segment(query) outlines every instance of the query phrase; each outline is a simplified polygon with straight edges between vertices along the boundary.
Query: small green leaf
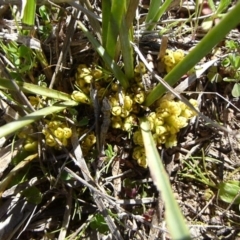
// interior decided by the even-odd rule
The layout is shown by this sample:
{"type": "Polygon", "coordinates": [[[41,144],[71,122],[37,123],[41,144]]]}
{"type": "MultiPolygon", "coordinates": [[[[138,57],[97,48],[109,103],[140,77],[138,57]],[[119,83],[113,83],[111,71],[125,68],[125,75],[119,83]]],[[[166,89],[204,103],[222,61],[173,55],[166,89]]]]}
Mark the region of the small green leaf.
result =
{"type": "Polygon", "coordinates": [[[37,205],[37,204],[41,203],[42,199],[42,194],[37,187],[33,186],[31,187],[30,187],[23,191],[22,194],[26,198],[29,203],[32,203],[37,205]]]}
{"type": "Polygon", "coordinates": [[[36,4],[36,0],[22,0],[22,10],[21,14],[22,22],[29,25],[34,25],[35,16],[36,4]]]}
{"type": "Polygon", "coordinates": [[[105,151],[106,156],[110,159],[114,156],[115,156],[115,152],[113,150],[112,146],[109,144],[106,145],[108,146],[107,149],[105,151]]]}
{"type": "Polygon", "coordinates": [[[228,48],[230,50],[235,50],[239,48],[239,44],[236,42],[232,40],[227,40],[225,43],[226,48],[228,48]]]}
{"type": "Polygon", "coordinates": [[[229,58],[226,58],[222,60],[221,64],[223,67],[227,67],[231,64],[229,58]]]}
{"type": "Polygon", "coordinates": [[[228,203],[239,204],[240,202],[240,195],[238,196],[237,196],[240,192],[240,182],[238,181],[229,181],[227,182],[223,182],[218,185],[219,191],[219,196],[221,200],[228,203]]]}
{"type": "Polygon", "coordinates": [[[100,233],[105,234],[109,231],[108,226],[105,221],[103,216],[100,214],[98,212],[92,220],[90,224],[90,227],[95,230],[99,231],[100,233]]]}
{"type": "Polygon", "coordinates": [[[12,159],[11,163],[15,166],[18,164],[28,156],[29,156],[29,153],[27,151],[23,150],[22,151],[18,151],[18,152],[12,159]]]}
{"type": "Polygon", "coordinates": [[[43,20],[49,22],[50,22],[49,11],[49,10],[45,5],[41,5],[43,6],[39,7],[39,13],[43,20]]]}
{"type": "Polygon", "coordinates": [[[65,171],[63,171],[60,176],[61,179],[65,181],[69,181],[69,180],[73,179],[72,175],[65,171]]]}
{"type": "Polygon", "coordinates": [[[225,77],[224,79],[223,77],[223,81],[228,82],[236,82],[236,79],[232,79],[232,78],[225,77]]]}
{"type": "Polygon", "coordinates": [[[235,83],[233,88],[232,91],[232,96],[235,97],[239,97],[240,95],[240,83],[235,83]]]}
{"type": "Polygon", "coordinates": [[[222,80],[222,76],[218,73],[209,72],[207,75],[207,76],[210,82],[211,80],[212,84],[214,82],[221,82],[222,80]]]}
{"type": "Polygon", "coordinates": [[[235,59],[233,66],[236,70],[239,69],[240,65],[240,57],[239,56],[235,56],[235,57],[234,61],[235,59]]]}

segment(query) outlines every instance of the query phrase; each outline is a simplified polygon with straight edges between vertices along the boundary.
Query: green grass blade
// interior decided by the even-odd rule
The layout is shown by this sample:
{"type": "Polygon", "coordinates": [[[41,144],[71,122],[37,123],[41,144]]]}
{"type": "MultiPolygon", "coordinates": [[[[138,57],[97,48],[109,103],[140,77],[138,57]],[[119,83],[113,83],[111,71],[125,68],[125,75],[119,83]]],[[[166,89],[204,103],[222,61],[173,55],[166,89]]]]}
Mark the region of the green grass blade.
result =
{"type": "Polygon", "coordinates": [[[130,43],[131,40],[132,42],[132,31],[131,29],[127,29],[127,25],[125,19],[123,19],[120,31],[120,39],[122,54],[123,58],[124,66],[125,73],[128,79],[133,79],[134,75],[134,56],[132,47],[130,43]]]}
{"type": "Polygon", "coordinates": [[[22,19],[22,23],[32,26],[34,26],[35,20],[36,3],[36,0],[22,0],[22,11],[21,15],[22,19]]]}
{"type": "Polygon", "coordinates": [[[156,16],[158,11],[163,3],[162,2],[161,0],[151,0],[148,13],[147,14],[145,22],[146,24],[149,23],[153,22],[154,17],[156,16]]]}
{"type": "MultiPolygon", "coordinates": [[[[170,72],[169,72],[164,79],[169,85],[173,86],[184,74],[191,69],[204,57],[211,51],[213,47],[223,39],[240,21],[240,2],[220,21],[220,23],[214,27],[184,59],[170,72]]],[[[159,83],[151,92],[147,97],[145,103],[146,106],[150,106],[153,102],[160,98],[166,91],[166,88],[159,83]]]]}
{"type": "Polygon", "coordinates": [[[133,24],[134,19],[136,14],[136,12],[139,2],[139,0],[129,0],[129,2],[126,15],[125,20],[126,18],[127,28],[130,28],[133,24]]]}
{"type": "Polygon", "coordinates": [[[163,165],[162,160],[161,160],[154,142],[148,121],[144,118],[140,120],[140,126],[144,143],[148,166],[149,166],[151,174],[153,181],[157,187],[157,188],[161,193],[162,198],[165,204],[166,209],[166,213],[165,213],[167,225],[170,233],[173,239],[182,239],[186,240],[191,239],[188,230],[187,226],[185,224],[185,220],[175,199],[170,185],[169,179],[163,165]]]}
{"type": "Polygon", "coordinates": [[[111,8],[111,0],[102,0],[102,44],[105,49],[106,47],[108,33],[108,29],[110,20],[111,8]]]}
{"type": "Polygon", "coordinates": [[[116,63],[109,55],[106,51],[93,36],[80,21],[79,24],[79,25],[82,30],[85,34],[93,46],[93,47],[98,53],[102,58],[105,63],[119,81],[123,88],[127,89],[129,85],[129,83],[126,76],[119,67],[116,63]]]}
{"type": "Polygon", "coordinates": [[[146,20],[146,24],[150,24],[147,26],[147,30],[149,30],[149,31],[153,29],[159,20],[162,16],[167,10],[169,6],[172,2],[172,0],[167,0],[162,4],[163,3],[159,0],[152,0],[150,6],[148,14],[146,20]]]}
{"type": "Polygon", "coordinates": [[[0,127],[0,138],[3,137],[4,137],[17,131],[25,126],[30,124],[46,116],[54,113],[59,112],[67,108],[68,107],[76,106],[78,104],[74,101],[69,101],[67,102],[59,103],[53,106],[47,107],[34,112],[27,115],[16,120],[12,122],[10,122],[0,127]]]}
{"type": "MultiPolygon", "coordinates": [[[[72,100],[70,95],[56,90],[50,89],[36,85],[28,83],[17,81],[15,81],[21,90],[26,93],[31,93],[31,94],[43,96],[55,99],[66,101],[72,100]]],[[[15,91],[15,89],[9,80],[0,78],[0,89],[12,90],[15,91]]]]}
{"type": "Polygon", "coordinates": [[[130,42],[133,40],[133,30],[132,32],[133,21],[135,16],[135,12],[138,5],[136,4],[137,0],[130,0],[129,3],[127,11],[124,14],[125,17],[122,20],[122,22],[120,30],[120,40],[122,53],[125,73],[128,79],[132,79],[134,76],[134,55],[132,46],[130,42]]]}
{"type": "Polygon", "coordinates": [[[112,0],[111,8],[111,12],[107,18],[109,19],[107,34],[103,34],[107,36],[106,42],[106,46],[105,48],[110,57],[114,59],[119,56],[116,56],[118,38],[121,26],[122,19],[124,18],[124,14],[126,6],[126,0],[118,1],[120,0],[112,0]]]}

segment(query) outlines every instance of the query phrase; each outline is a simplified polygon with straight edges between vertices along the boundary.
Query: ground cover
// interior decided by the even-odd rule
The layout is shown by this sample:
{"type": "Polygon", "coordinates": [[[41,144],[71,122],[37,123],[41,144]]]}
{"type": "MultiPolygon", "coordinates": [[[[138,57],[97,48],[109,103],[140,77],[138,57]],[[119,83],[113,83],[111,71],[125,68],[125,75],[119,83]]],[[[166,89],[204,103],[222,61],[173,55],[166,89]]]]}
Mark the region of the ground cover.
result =
{"type": "Polygon", "coordinates": [[[240,196],[239,167],[239,145],[240,45],[239,40],[240,6],[238,2],[224,1],[183,2],[177,1],[104,1],[15,1],[0,1],[0,95],[1,120],[0,133],[0,193],[1,197],[0,222],[0,239],[239,239],[239,210],[240,196]]]}

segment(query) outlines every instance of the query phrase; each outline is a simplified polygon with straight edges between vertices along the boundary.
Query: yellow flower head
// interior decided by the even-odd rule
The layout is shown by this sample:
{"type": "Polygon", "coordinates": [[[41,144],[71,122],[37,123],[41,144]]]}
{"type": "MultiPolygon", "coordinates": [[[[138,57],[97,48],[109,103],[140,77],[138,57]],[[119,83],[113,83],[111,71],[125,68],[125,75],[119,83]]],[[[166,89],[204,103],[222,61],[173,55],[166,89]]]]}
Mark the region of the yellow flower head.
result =
{"type": "Polygon", "coordinates": [[[162,135],[166,133],[167,131],[167,130],[166,126],[156,126],[155,131],[157,135],[162,135]]]}
{"type": "Polygon", "coordinates": [[[142,136],[141,131],[137,130],[139,131],[135,131],[133,135],[133,142],[137,145],[143,146],[144,144],[143,145],[143,140],[142,136]]]}
{"type": "Polygon", "coordinates": [[[96,142],[96,136],[92,133],[88,135],[87,135],[85,139],[84,139],[82,143],[85,147],[89,148],[93,146],[96,142]]]}
{"type": "Polygon", "coordinates": [[[119,116],[113,116],[111,119],[111,126],[114,128],[118,129],[122,128],[122,118],[119,116]]]}
{"type": "Polygon", "coordinates": [[[175,60],[176,64],[177,63],[183,60],[184,56],[184,52],[181,50],[179,49],[173,52],[173,56],[175,60]]]}
{"type": "Polygon", "coordinates": [[[122,108],[119,106],[113,106],[111,110],[112,115],[116,116],[120,116],[122,112],[122,108]]]}
{"type": "Polygon", "coordinates": [[[122,108],[121,111],[121,115],[120,116],[124,118],[128,117],[130,113],[130,111],[129,111],[124,108],[122,108]]]}
{"type": "Polygon", "coordinates": [[[131,116],[126,117],[124,121],[123,126],[122,125],[123,130],[128,132],[131,131],[132,127],[135,125],[136,121],[136,117],[133,115],[129,115],[131,116]]]}
{"type": "Polygon", "coordinates": [[[54,134],[57,138],[62,139],[64,136],[64,130],[60,127],[58,127],[55,131],[54,129],[54,134]]]}
{"type": "Polygon", "coordinates": [[[172,147],[177,145],[177,135],[175,134],[171,134],[173,135],[170,135],[167,139],[165,143],[166,148],[172,148],[172,147]]]}
{"type": "Polygon", "coordinates": [[[139,91],[134,97],[134,101],[139,104],[143,103],[145,99],[145,95],[143,91],[139,91]]]}
{"type": "Polygon", "coordinates": [[[94,71],[93,69],[91,73],[95,79],[100,79],[103,75],[103,74],[102,70],[98,69],[94,69],[94,71]]]}
{"type": "Polygon", "coordinates": [[[133,102],[130,96],[128,95],[127,94],[124,98],[124,103],[123,108],[128,111],[131,111],[132,109],[133,102]]]}
{"type": "Polygon", "coordinates": [[[70,128],[66,127],[64,127],[63,130],[64,136],[63,137],[67,139],[70,138],[71,138],[72,134],[72,130],[70,128]]]}
{"type": "Polygon", "coordinates": [[[81,103],[90,104],[90,100],[83,92],[77,91],[73,91],[72,95],[71,96],[72,99],[76,101],[81,103]]]}
{"type": "Polygon", "coordinates": [[[37,96],[30,96],[28,97],[31,104],[34,108],[42,108],[43,106],[43,102],[41,98],[37,96]]]}
{"type": "Polygon", "coordinates": [[[138,146],[134,148],[132,158],[133,156],[133,159],[137,160],[138,164],[143,167],[145,168],[147,167],[147,163],[146,158],[145,149],[142,147],[138,146]]]}
{"type": "Polygon", "coordinates": [[[143,62],[139,62],[138,66],[137,64],[134,70],[134,72],[138,74],[142,74],[146,73],[146,68],[143,62]]]}
{"type": "MultiPolygon", "coordinates": [[[[154,121],[154,125],[157,126],[162,126],[164,124],[164,120],[165,114],[163,113],[157,113],[154,121]]],[[[166,115],[168,116],[170,114],[167,113],[166,115]]]]}

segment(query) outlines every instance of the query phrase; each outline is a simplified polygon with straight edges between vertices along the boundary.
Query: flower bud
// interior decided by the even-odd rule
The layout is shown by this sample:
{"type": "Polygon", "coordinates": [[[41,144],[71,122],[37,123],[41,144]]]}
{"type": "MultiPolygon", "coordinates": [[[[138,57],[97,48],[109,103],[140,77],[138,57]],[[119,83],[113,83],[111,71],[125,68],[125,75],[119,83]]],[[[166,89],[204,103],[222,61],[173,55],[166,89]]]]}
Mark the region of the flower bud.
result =
{"type": "Polygon", "coordinates": [[[38,142],[36,141],[31,141],[33,142],[28,142],[24,145],[24,149],[27,151],[36,151],[38,146],[38,142]]]}
{"type": "Polygon", "coordinates": [[[111,85],[111,87],[112,91],[117,92],[119,88],[119,85],[115,82],[114,81],[111,85]]]}
{"type": "Polygon", "coordinates": [[[142,74],[146,73],[146,68],[143,62],[139,62],[138,66],[137,64],[134,70],[134,72],[138,74],[142,74]]]}
{"type": "Polygon", "coordinates": [[[86,104],[90,104],[90,100],[89,99],[83,92],[77,91],[73,91],[72,95],[71,96],[72,99],[78,102],[84,103],[86,104]]]}
{"type": "Polygon", "coordinates": [[[52,135],[49,135],[46,139],[46,143],[47,145],[52,147],[56,145],[57,144],[55,140],[52,135]]]}
{"type": "Polygon", "coordinates": [[[55,130],[54,131],[54,135],[59,139],[63,138],[64,136],[64,130],[60,127],[59,127],[55,130]]]}
{"type": "Polygon", "coordinates": [[[91,75],[91,70],[90,72],[89,68],[85,67],[84,69],[83,67],[79,73],[79,77],[82,78],[83,78],[88,75],[91,75]]]}
{"type": "Polygon", "coordinates": [[[122,128],[122,121],[121,117],[117,116],[113,116],[111,119],[111,124],[112,128],[114,128],[118,129],[122,128]]]}
{"type": "Polygon", "coordinates": [[[133,135],[133,142],[137,145],[143,146],[144,144],[143,145],[143,140],[141,132],[138,130],[139,131],[135,131],[133,135]]]}
{"type": "Polygon", "coordinates": [[[134,96],[134,101],[138,103],[139,104],[143,103],[145,99],[145,95],[143,91],[141,91],[134,96]]]}
{"type": "Polygon", "coordinates": [[[174,135],[170,135],[170,137],[168,137],[165,143],[166,148],[172,148],[172,147],[177,145],[177,138],[176,134],[172,134],[174,135]]]}
{"type": "Polygon", "coordinates": [[[92,70],[92,73],[91,73],[95,79],[100,79],[102,76],[103,75],[102,70],[98,69],[96,69],[92,70]]]}
{"type": "Polygon", "coordinates": [[[167,132],[167,128],[164,126],[156,126],[155,129],[156,134],[158,135],[162,135],[166,133],[167,132]]]}
{"type": "Polygon", "coordinates": [[[124,107],[123,105],[124,109],[126,109],[127,111],[131,111],[132,110],[132,106],[133,102],[130,96],[126,95],[124,98],[124,107]]]}
{"type": "Polygon", "coordinates": [[[120,116],[123,118],[125,118],[129,116],[130,112],[124,108],[123,109],[122,107],[120,116]]]}
{"type": "Polygon", "coordinates": [[[72,130],[69,128],[68,127],[64,127],[63,129],[63,133],[64,133],[63,137],[67,139],[71,137],[72,135],[72,130]]]}
{"type": "Polygon", "coordinates": [[[87,75],[83,77],[83,78],[85,82],[85,83],[90,84],[93,78],[93,76],[91,75],[87,75]]]}
{"type": "Polygon", "coordinates": [[[116,116],[120,116],[122,112],[122,110],[120,106],[113,106],[111,110],[112,115],[116,116]]]}

